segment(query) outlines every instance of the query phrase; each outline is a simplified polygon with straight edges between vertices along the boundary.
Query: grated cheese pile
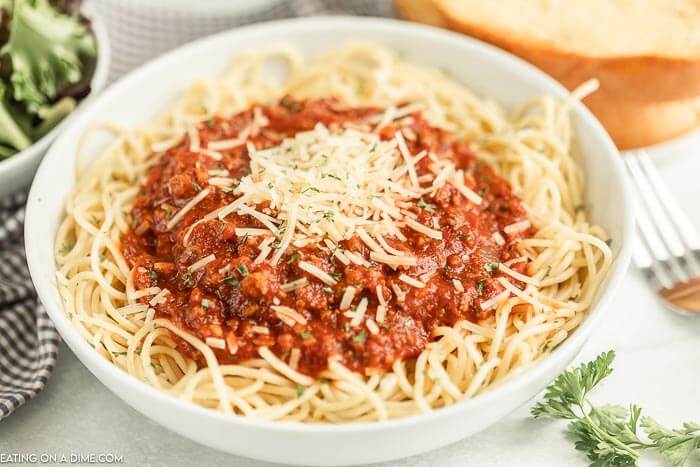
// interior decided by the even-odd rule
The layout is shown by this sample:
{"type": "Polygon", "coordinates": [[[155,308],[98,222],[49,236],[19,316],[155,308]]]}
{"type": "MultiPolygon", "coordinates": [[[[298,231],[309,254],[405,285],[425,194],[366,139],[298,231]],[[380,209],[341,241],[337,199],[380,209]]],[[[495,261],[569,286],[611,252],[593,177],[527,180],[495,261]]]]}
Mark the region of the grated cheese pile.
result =
{"type": "Polygon", "coordinates": [[[439,160],[423,151],[417,154],[410,154],[402,132],[397,132],[394,140],[382,141],[377,134],[348,128],[333,132],[319,123],[312,131],[302,132],[284,140],[279,146],[257,151],[252,145],[248,144],[251,174],[243,178],[233,192],[240,197],[215,213],[222,219],[233,212],[253,216],[278,238],[270,260],[273,264],[277,264],[291,244],[297,247],[323,242],[334,249],[337,258],[344,263],[365,264],[366,260],[352,251],[339,251],[337,243],[357,235],[371,250],[373,260],[394,266],[409,266],[415,264],[415,259],[388,245],[384,236],[406,240],[399,228],[407,227],[437,240],[443,234],[433,226],[424,225],[412,218],[416,216],[405,210],[424,195],[433,193],[449,180],[469,195],[469,200],[478,204],[481,199],[464,185],[464,175],[449,161],[439,160]],[[435,176],[417,178],[416,163],[428,156],[435,176]],[[257,210],[261,203],[269,203],[269,209],[257,210]]]}

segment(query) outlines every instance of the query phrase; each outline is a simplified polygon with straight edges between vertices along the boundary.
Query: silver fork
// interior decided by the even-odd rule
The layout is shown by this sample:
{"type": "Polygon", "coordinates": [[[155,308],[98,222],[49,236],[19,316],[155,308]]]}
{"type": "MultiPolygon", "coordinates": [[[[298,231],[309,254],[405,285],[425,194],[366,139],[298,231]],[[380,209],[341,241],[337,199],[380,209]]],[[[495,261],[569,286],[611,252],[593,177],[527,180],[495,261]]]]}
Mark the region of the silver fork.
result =
{"type": "Polygon", "coordinates": [[[658,293],[664,304],[673,311],[700,316],[700,236],[667,187],[647,153],[640,151],[634,151],[624,156],[626,167],[634,186],[637,209],[637,230],[636,243],[633,249],[633,259],[636,265],[658,289],[658,293]]]}

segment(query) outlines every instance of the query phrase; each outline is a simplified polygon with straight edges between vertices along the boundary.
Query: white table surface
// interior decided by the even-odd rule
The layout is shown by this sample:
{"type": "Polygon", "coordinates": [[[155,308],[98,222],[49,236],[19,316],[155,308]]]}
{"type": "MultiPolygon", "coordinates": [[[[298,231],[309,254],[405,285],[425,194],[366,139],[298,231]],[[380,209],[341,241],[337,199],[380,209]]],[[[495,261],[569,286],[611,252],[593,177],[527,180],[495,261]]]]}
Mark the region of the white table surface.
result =
{"type": "MultiPolygon", "coordinates": [[[[123,456],[126,465],[164,465],[171,466],[212,465],[261,466],[266,464],[225,454],[196,444],[155,424],[134,411],[99,383],[72,354],[69,349],[62,345],[56,369],[45,390],[36,398],[0,424],[0,453],[66,454],[113,453],[123,456]]],[[[625,405],[634,402],[643,407],[645,413],[668,425],[677,426],[684,421],[700,421],[700,317],[690,318],[672,314],[662,308],[640,274],[632,269],[624,282],[599,329],[584,348],[578,360],[588,360],[604,350],[615,349],[617,354],[613,373],[595,393],[596,400],[625,405]]],[[[586,459],[563,434],[564,422],[529,419],[529,403],[489,429],[472,437],[432,452],[382,465],[435,466],[549,466],[586,465],[586,459]]],[[[700,227],[700,147],[695,153],[657,161],[664,177],[695,223],[700,227]]],[[[662,465],[659,458],[645,456],[641,465],[662,465]]],[[[274,449],[274,440],[270,439],[270,449],[274,449]]]]}

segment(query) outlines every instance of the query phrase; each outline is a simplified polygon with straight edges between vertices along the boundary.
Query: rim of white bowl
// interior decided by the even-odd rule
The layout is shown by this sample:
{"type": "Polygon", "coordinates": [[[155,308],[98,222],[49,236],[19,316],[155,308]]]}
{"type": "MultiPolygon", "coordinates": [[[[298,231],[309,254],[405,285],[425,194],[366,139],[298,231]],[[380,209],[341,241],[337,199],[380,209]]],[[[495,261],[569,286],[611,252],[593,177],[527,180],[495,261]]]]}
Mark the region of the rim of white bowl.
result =
{"type": "Polygon", "coordinates": [[[90,29],[94,35],[97,48],[96,62],[95,69],[90,84],[90,93],[78,103],[75,109],[48,133],[27,148],[7,158],[0,161],[0,178],[13,173],[20,167],[26,164],[30,164],[32,159],[38,154],[44,155],[49,146],[77,113],[86,107],[93,98],[100,94],[106,85],[111,61],[111,51],[106,26],[94,8],[88,4],[81,6],[81,13],[90,20],[90,29]]]}
{"type": "MultiPolygon", "coordinates": [[[[220,422],[248,426],[273,432],[313,433],[320,434],[358,432],[377,432],[421,423],[425,420],[446,418],[457,412],[469,410],[509,392],[514,392],[540,378],[559,363],[559,356],[577,354],[574,350],[585,342],[591,329],[597,325],[624,277],[630,261],[634,227],[634,205],[621,157],[612,141],[600,123],[584,105],[578,102],[571,108],[586,124],[601,133],[609,158],[610,168],[622,191],[623,229],[620,245],[607,279],[607,286],[579,328],[551,353],[535,364],[509,379],[502,384],[472,398],[428,412],[382,421],[339,424],[307,424],[299,422],[287,422],[271,421],[226,414],[181,400],[136,379],[100,356],[78,332],[68,319],[62,307],[45,306],[61,335],[73,345],[77,345],[91,364],[111,374],[141,397],[158,399],[174,412],[187,411],[204,419],[211,418],[220,422]]],[[[136,69],[111,86],[105,95],[110,95],[128,87],[150,68],[165,62],[177,61],[179,54],[193,49],[206,48],[207,44],[229,35],[244,36],[268,31],[279,37],[288,29],[324,29],[332,31],[350,24],[376,30],[393,30],[404,33],[409,32],[417,39],[449,43],[451,47],[477,49],[477,53],[484,54],[491,60],[505,62],[518,74],[527,74],[549,87],[560,97],[568,96],[568,91],[552,78],[528,63],[496,47],[459,34],[431,27],[390,19],[341,16],[321,17],[279,20],[248,26],[201,39],[174,50],[136,69]]],[[[55,293],[44,271],[47,265],[42,265],[34,250],[36,213],[36,181],[49,176],[44,174],[46,164],[42,164],[32,186],[28,203],[25,230],[25,242],[30,273],[42,302],[51,304],[50,296],[55,293]]],[[[54,148],[60,148],[63,142],[59,139],[54,148]]]]}

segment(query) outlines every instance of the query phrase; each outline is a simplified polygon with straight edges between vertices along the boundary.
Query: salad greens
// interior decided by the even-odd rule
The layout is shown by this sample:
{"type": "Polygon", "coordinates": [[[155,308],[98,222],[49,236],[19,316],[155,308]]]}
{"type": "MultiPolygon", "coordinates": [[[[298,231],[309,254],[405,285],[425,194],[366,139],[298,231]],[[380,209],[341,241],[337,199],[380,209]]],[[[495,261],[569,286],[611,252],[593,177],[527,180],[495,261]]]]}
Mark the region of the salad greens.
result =
{"type": "Polygon", "coordinates": [[[681,429],[666,429],[650,417],[641,417],[641,409],[632,403],[629,408],[613,405],[594,405],[588,398],[589,393],[612,372],[611,365],[615,356],[613,350],[600,355],[594,360],[561,374],[546,390],[543,401],[536,404],[532,409],[534,418],[547,417],[570,420],[568,427],[570,435],[574,438],[576,449],[586,452],[592,467],[617,467],[636,466],[642,452],[646,450],[656,450],[672,467],[682,467],[692,455],[700,456],[700,423],[685,423],[681,429]]]}
{"type": "Polygon", "coordinates": [[[96,47],[94,38],[83,19],[67,5],[55,5],[46,0],[0,0],[0,158],[8,157],[28,147],[48,132],[75,108],[77,100],[89,93],[89,82],[95,63],[96,47]]]}

